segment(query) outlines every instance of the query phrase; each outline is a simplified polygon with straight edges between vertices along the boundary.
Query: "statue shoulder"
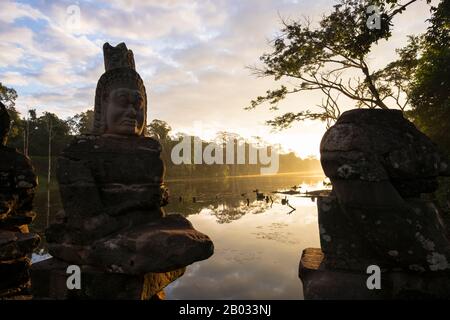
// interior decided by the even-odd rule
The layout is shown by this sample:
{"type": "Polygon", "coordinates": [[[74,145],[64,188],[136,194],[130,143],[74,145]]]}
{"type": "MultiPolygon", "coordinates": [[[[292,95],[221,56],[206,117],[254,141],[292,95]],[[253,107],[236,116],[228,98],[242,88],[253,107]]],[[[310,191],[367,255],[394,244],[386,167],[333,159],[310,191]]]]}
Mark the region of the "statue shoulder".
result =
{"type": "Polygon", "coordinates": [[[142,145],[143,145],[148,148],[156,150],[160,152],[162,148],[160,142],[157,140],[151,137],[143,137],[139,139],[142,141],[142,145]]]}
{"type": "Polygon", "coordinates": [[[0,153],[11,155],[15,154],[19,154],[23,155],[22,153],[17,150],[17,148],[13,147],[6,146],[2,145],[0,145],[0,153]]]}
{"type": "Polygon", "coordinates": [[[83,135],[75,136],[63,151],[62,154],[64,156],[72,153],[76,154],[80,154],[82,153],[91,151],[93,149],[100,138],[100,136],[96,135],[84,134],[86,135],[83,135]]]}
{"type": "Polygon", "coordinates": [[[110,153],[129,153],[147,151],[159,153],[161,152],[161,145],[158,140],[150,137],[135,137],[125,138],[95,135],[81,135],[75,137],[63,151],[61,155],[63,157],[74,159],[90,158],[95,157],[96,154],[101,153],[104,155],[110,153]]]}
{"type": "Polygon", "coordinates": [[[2,146],[0,149],[1,156],[2,160],[6,160],[3,162],[13,162],[15,167],[29,168],[34,171],[30,158],[25,155],[17,150],[17,149],[12,147],[2,146]]]}
{"type": "Polygon", "coordinates": [[[79,135],[74,137],[72,141],[70,142],[70,146],[75,145],[83,145],[81,146],[90,145],[94,145],[100,138],[101,140],[101,136],[92,134],[82,134],[84,135],[79,135]]]}
{"type": "Polygon", "coordinates": [[[19,152],[15,148],[7,147],[2,146],[0,150],[2,162],[0,166],[0,171],[6,173],[11,174],[16,184],[16,188],[34,188],[37,184],[37,177],[35,173],[35,170],[30,159],[30,158],[19,152]]]}

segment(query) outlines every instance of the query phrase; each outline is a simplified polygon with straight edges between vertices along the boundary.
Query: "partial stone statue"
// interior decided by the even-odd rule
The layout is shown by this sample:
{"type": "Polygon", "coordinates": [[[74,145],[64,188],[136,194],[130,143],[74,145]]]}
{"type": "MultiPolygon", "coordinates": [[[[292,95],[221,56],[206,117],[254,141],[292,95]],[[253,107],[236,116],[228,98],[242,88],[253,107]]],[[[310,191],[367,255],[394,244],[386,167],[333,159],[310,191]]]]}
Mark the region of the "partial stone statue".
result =
{"type": "Polygon", "coordinates": [[[40,238],[37,234],[29,232],[28,225],[36,217],[33,211],[33,200],[37,183],[37,178],[29,159],[12,148],[6,147],[7,138],[10,127],[10,118],[4,105],[0,101],[0,218],[0,299],[4,298],[11,299],[30,296],[30,277],[29,273],[30,261],[30,256],[34,248],[38,246],[40,238]]]}
{"type": "Polygon", "coordinates": [[[50,255],[68,263],[91,266],[112,274],[122,274],[140,276],[150,273],[162,273],[178,270],[196,261],[205,259],[213,254],[213,244],[207,236],[195,230],[189,221],[179,214],[165,214],[162,207],[168,203],[168,192],[163,182],[164,165],[160,157],[161,146],[157,140],[146,136],[147,97],[144,83],[135,69],[133,53],[122,43],[113,48],[107,42],[104,46],[105,72],[98,81],[95,98],[94,123],[93,134],[78,137],[63,151],[58,160],[57,176],[64,210],[46,232],[50,255]]]}
{"type": "MultiPolygon", "coordinates": [[[[438,188],[437,177],[450,174],[448,160],[426,136],[416,129],[414,125],[404,118],[401,111],[391,110],[369,110],[358,109],[344,112],[334,126],[325,133],[321,143],[321,162],[326,176],[330,178],[333,188],[330,196],[318,198],[319,224],[322,256],[316,251],[311,251],[302,258],[302,262],[320,260],[320,267],[322,271],[328,270],[361,273],[365,279],[367,266],[378,265],[387,276],[383,277],[400,287],[391,276],[393,271],[419,276],[423,274],[437,276],[439,272],[448,272],[450,268],[450,241],[438,207],[429,198],[422,195],[434,192],[438,188]]],[[[304,271],[304,283],[308,281],[307,290],[314,288],[313,277],[308,278],[304,271]]],[[[429,292],[422,288],[415,288],[417,294],[436,294],[431,285],[429,292]]],[[[401,297],[401,290],[389,297],[401,297]]],[[[443,285],[450,286],[447,280],[443,285]]],[[[366,291],[365,284],[361,284],[366,291]]]]}

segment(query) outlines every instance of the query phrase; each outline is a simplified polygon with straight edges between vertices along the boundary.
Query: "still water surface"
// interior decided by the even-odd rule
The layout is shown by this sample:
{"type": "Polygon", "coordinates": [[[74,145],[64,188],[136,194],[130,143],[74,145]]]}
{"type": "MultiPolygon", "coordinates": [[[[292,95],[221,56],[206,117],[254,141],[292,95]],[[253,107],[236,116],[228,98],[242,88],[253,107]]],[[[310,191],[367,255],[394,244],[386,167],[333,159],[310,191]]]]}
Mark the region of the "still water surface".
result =
{"type": "Polygon", "coordinates": [[[185,275],[165,289],[167,299],[303,299],[302,284],[298,276],[298,266],[302,250],[307,247],[319,247],[319,239],[316,203],[309,198],[293,195],[273,194],[269,192],[301,185],[301,191],[322,189],[323,176],[309,176],[298,174],[285,175],[254,177],[230,178],[226,179],[168,183],[173,196],[172,203],[166,208],[166,212],[183,212],[188,214],[188,218],[198,230],[207,234],[213,240],[215,247],[215,254],[207,260],[195,263],[187,268],[185,275]],[[257,201],[254,189],[271,196],[275,202],[257,201]],[[285,196],[294,210],[280,203],[285,196]],[[180,203],[179,194],[186,194],[180,203]],[[192,203],[192,196],[196,196],[196,204],[192,203]],[[248,206],[246,198],[251,201],[248,206]]]}
{"type": "MultiPolygon", "coordinates": [[[[166,213],[181,213],[189,219],[196,229],[206,234],[213,240],[215,247],[214,255],[208,259],[188,266],[185,274],[165,289],[167,299],[303,299],[302,285],[298,275],[298,269],[301,252],[305,247],[320,247],[319,238],[316,202],[310,198],[299,195],[288,195],[272,193],[277,190],[288,190],[294,186],[301,186],[301,192],[323,189],[323,175],[310,175],[298,173],[267,176],[192,179],[188,180],[166,180],[171,196],[170,204],[165,209],[166,213]],[[273,199],[269,200],[256,201],[255,188],[273,199]],[[290,207],[281,203],[286,198],[289,202],[290,207]]],[[[38,212],[46,212],[43,194],[39,194],[36,200],[38,212]]],[[[36,229],[43,229],[46,220],[45,215],[39,215],[35,224],[36,229]]],[[[60,206],[58,197],[54,194],[52,211],[57,210],[60,206]]]]}

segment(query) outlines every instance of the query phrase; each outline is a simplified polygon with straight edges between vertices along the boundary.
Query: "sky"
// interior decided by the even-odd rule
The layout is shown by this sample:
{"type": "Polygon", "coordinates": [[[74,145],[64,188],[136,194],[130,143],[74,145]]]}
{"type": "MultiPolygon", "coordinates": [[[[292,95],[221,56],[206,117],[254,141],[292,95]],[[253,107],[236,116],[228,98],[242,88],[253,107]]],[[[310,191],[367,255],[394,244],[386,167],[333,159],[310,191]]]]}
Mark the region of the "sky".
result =
{"type": "MultiPolygon", "coordinates": [[[[308,16],[314,23],[331,10],[335,0],[178,0],[48,1],[18,1],[0,0],[0,83],[15,88],[19,96],[15,107],[24,114],[29,109],[54,112],[63,119],[93,107],[96,83],[104,70],[102,47],[105,42],[115,45],[123,41],[134,52],[136,68],[145,82],[148,98],[148,121],[159,119],[169,122],[174,132],[182,132],[210,139],[219,131],[235,132],[246,138],[259,136],[270,143],[279,143],[285,151],[294,151],[301,157],[312,155],[319,156],[319,144],[326,127],[324,123],[309,121],[294,124],[292,128],[275,133],[264,122],[286,111],[315,110],[322,99],[318,92],[292,96],[280,104],[279,112],[272,112],[263,106],[251,111],[244,110],[251,100],[280,85],[272,79],[255,77],[247,66],[260,65],[259,58],[262,54],[271,51],[269,41],[275,37],[281,28],[281,18],[295,20],[308,16]]],[[[393,20],[395,26],[392,38],[387,42],[381,41],[369,57],[369,65],[374,68],[381,67],[395,58],[395,49],[405,45],[407,35],[425,32],[427,25],[426,20],[431,15],[424,1],[419,1],[393,20]]],[[[353,107],[350,103],[342,109],[353,107]]]]}

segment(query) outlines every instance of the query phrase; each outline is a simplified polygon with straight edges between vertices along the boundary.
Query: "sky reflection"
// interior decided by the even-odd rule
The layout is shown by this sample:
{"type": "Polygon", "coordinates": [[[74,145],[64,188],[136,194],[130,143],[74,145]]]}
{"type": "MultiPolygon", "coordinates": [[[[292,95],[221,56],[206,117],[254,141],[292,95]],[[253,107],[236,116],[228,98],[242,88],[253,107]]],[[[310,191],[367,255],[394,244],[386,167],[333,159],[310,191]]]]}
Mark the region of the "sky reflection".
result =
{"type": "MultiPolygon", "coordinates": [[[[302,250],[307,247],[319,247],[319,240],[316,203],[309,198],[304,198],[297,196],[287,196],[290,204],[297,209],[288,215],[290,208],[281,204],[278,197],[272,206],[264,201],[252,201],[249,206],[243,200],[238,207],[220,206],[207,206],[200,210],[198,214],[189,215],[188,219],[192,222],[196,229],[209,235],[215,244],[215,254],[207,260],[196,263],[188,267],[185,275],[165,289],[167,299],[303,299],[301,282],[298,276],[298,265],[302,250]],[[224,217],[227,213],[236,218],[223,223],[224,217]]],[[[311,191],[316,184],[308,184],[311,191]]]]}

